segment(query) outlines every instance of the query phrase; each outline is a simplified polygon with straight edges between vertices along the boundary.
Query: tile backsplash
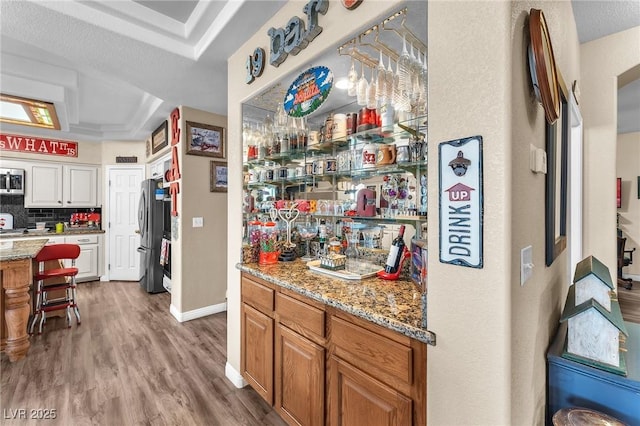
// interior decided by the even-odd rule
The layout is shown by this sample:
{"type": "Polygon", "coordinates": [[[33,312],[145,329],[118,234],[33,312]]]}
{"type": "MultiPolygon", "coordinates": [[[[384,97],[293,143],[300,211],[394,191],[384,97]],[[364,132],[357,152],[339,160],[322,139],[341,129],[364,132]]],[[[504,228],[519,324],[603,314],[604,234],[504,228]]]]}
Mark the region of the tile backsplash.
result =
{"type": "Polygon", "coordinates": [[[69,222],[72,213],[91,213],[89,212],[101,213],[101,208],[95,208],[91,209],[87,208],[24,208],[24,195],[10,195],[4,194],[0,196],[0,213],[9,213],[13,215],[14,219],[14,228],[34,228],[37,222],[47,222],[46,227],[54,227],[57,222],[69,222]]]}

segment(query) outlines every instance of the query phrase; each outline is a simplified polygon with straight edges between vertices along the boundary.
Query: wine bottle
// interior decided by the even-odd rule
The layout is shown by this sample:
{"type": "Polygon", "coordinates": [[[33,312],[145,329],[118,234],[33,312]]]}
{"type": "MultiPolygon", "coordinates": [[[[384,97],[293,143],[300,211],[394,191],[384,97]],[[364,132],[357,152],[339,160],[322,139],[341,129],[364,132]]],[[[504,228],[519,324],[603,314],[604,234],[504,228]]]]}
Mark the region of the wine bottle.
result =
{"type": "Polygon", "coordinates": [[[404,252],[405,244],[403,237],[405,229],[405,225],[401,225],[398,235],[392,242],[385,266],[385,272],[391,274],[397,273],[398,271],[403,253],[404,252]]]}

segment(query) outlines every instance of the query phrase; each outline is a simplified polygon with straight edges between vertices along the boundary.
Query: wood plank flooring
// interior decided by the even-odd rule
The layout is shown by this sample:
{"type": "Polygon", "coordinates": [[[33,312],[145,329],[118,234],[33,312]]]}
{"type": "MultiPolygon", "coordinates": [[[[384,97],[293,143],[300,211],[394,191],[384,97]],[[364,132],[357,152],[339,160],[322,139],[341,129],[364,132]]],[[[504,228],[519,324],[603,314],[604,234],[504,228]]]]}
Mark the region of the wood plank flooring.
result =
{"type": "Polygon", "coordinates": [[[237,389],[225,378],[226,348],[226,312],[180,324],[169,314],[170,294],[149,295],[135,282],[95,282],[78,284],[78,296],[83,324],[67,329],[64,317],[49,319],[42,336],[31,336],[31,346],[27,359],[11,364],[3,353],[0,365],[0,425],[25,425],[41,423],[54,425],[285,425],[279,416],[251,388],[237,389]],[[32,410],[56,410],[56,420],[38,421],[29,418],[32,410]],[[26,409],[27,420],[10,418],[20,409],[26,409]]]}
{"type": "Polygon", "coordinates": [[[633,285],[631,290],[627,290],[618,285],[618,299],[624,320],[629,322],[640,323],[640,282],[634,281],[633,285]]]}

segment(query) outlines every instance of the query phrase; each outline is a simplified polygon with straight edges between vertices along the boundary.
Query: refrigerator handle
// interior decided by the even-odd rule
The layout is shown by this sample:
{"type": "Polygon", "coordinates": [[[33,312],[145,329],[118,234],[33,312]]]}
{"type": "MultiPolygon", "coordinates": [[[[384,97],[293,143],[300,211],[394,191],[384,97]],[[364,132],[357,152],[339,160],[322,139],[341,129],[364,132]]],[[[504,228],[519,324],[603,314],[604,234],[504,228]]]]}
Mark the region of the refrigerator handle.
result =
{"type": "Polygon", "coordinates": [[[139,253],[143,253],[147,251],[146,248],[142,247],[138,247],[137,250],[139,253]]]}

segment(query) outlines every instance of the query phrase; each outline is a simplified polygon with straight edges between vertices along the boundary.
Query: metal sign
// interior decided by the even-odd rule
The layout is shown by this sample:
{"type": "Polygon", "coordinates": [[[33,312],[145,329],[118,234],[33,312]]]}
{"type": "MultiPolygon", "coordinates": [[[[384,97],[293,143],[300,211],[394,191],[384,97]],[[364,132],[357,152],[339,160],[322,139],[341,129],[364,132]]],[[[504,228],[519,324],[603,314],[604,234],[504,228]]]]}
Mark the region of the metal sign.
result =
{"type": "Polygon", "coordinates": [[[0,134],[0,151],[10,151],[28,153],[52,155],[68,157],[78,157],[78,143],[69,141],[59,140],[52,140],[35,137],[7,134],[0,134]]]}
{"type": "Polygon", "coordinates": [[[482,136],[476,136],[467,138],[444,142],[439,145],[439,198],[440,246],[439,257],[441,262],[462,266],[478,268],[483,268],[483,187],[482,136]]]}
{"type": "Polygon", "coordinates": [[[289,88],[284,99],[284,109],[289,116],[296,117],[302,117],[312,113],[319,108],[328,97],[333,85],[333,74],[329,68],[322,66],[318,66],[308,69],[299,75],[289,88]]]}

